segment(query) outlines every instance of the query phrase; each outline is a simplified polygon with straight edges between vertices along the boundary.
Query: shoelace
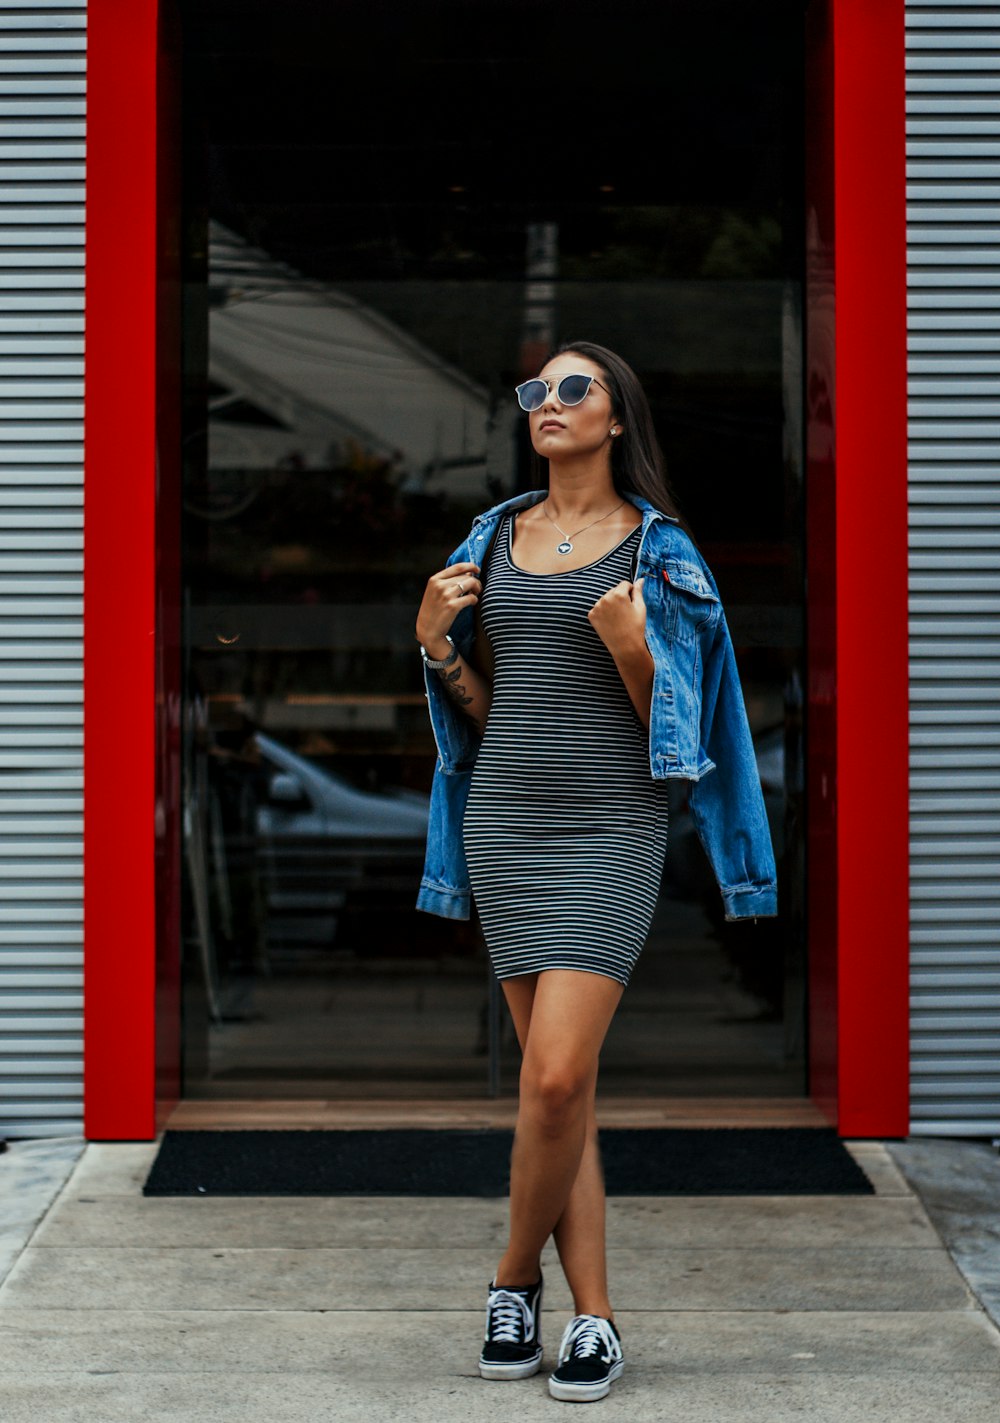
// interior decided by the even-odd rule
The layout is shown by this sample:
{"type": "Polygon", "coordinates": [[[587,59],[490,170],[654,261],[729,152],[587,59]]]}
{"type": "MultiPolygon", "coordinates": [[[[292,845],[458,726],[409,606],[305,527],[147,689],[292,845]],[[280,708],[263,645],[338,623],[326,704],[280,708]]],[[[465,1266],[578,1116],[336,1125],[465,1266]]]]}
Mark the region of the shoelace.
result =
{"type": "Polygon", "coordinates": [[[533,1337],[533,1318],[529,1303],[524,1296],[500,1288],[490,1292],[487,1307],[487,1339],[494,1342],[521,1343],[533,1337]]]}
{"type": "Polygon", "coordinates": [[[598,1352],[599,1347],[603,1344],[605,1351],[605,1362],[610,1362],[614,1356],[617,1343],[609,1322],[601,1317],[584,1315],[576,1318],[569,1325],[560,1350],[559,1363],[564,1362],[572,1357],[586,1358],[598,1352]]]}

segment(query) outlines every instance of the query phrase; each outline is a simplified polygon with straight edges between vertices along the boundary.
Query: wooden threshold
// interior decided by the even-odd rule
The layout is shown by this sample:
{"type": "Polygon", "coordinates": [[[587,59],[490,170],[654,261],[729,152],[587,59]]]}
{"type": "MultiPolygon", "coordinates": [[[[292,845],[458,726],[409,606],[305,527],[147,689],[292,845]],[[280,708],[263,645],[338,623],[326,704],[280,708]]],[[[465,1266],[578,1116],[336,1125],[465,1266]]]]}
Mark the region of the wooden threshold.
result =
{"type": "MultiPolygon", "coordinates": [[[[164,1125],[170,1130],[273,1129],[513,1128],[517,1102],[507,1098],[458,1100],[411,1099],[387,1100],[184,1100],[174,1110],[164,1125]]],[[[830,1123],[811,1098],[643,1098],[610,1097],[598,1100],[598,1120],[603,1127],[619,1127],[828,1127],[830,1123]]]]}

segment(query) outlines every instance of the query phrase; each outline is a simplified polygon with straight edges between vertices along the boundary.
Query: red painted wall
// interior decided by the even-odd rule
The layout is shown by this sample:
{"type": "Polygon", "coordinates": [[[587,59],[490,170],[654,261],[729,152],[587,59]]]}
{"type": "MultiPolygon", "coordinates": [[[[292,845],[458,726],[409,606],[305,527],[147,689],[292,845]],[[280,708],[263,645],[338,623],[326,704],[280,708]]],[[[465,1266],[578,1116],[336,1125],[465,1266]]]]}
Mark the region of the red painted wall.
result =
{"type": "Polygon", "coordinates": [[[908,744],[904,0],[834,0],[808,6],[809,62],[807,347],[808,723],[809,802],[808,861],[811,1090],[845,1136],[904,1136],[908,1129],[908,744]]]}
{"type": "Polygon", "coordinates": [[[839,948],[839,1128],[843,1135],[905,1135],[908,1129],[908,945],[908,692],[904,0],[838,0],[834,7],[835,121],[837,557],[839,948]]]}
{"type": "Polygon", "coordinates": [[[89,0],[88,13],[84,473],[85,477],[84,684],[84,1015],[85,1135],[91,1139],[148,1138],[154,1134],[155,1071],[156,665],[156,587],[157,227],[157,0],[89,0]]]}

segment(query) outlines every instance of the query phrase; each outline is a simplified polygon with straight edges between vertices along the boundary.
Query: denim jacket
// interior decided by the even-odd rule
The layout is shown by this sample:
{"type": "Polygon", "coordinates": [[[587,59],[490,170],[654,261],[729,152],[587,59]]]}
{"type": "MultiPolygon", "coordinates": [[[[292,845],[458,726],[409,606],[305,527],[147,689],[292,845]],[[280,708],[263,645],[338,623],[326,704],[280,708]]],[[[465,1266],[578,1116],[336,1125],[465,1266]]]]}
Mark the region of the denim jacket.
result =
{"type": "MultiPolygon", "coordinates": [[[[663,514],[641,496],[631,493],[626,496],[644,515],[632,579],[644,576],[642,592],[647,611],[645,638],[654,663],[649,735],[649,772],[654,779],[684,778],[693,782],[688,799],[694,823],[719,885],[726,920],[777,915],[776,867],[760,781],[732,643],[715,580],[699,552],[673,516],[663,514]]],[[[472,722],[448,696],[436,671],[425,668],[426,695],[438,756],[433,778],[424,869],[416,908],[448,918],[470,918],[470,885],[462,832],[465,807],[481,737],[472,722]]],[[[475,517],[468,537],[448,558],[447,565],[466,560],[480,565],[503,513],[538,503],[548,491],[535,490],[512,497],[475,517]]],[[[475,635],[474,604],[459,609],[450,632],[462,656],[471,659],[475,635]]]]}

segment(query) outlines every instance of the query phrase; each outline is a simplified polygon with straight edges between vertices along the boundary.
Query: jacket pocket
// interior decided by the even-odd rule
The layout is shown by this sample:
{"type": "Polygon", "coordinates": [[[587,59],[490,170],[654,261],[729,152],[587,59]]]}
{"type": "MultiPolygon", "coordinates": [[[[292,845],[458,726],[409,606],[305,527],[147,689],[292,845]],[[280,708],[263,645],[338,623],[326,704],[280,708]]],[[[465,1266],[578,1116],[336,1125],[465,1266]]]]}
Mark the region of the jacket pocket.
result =
{"type": "Polygon", "coordinates": [[[661,571],[666,611],[665,623],[668,641],[696,641],[701,633],[718,619],[721,609],[720,598],[699,566],[684,560],[673,558],[666,560],[661,571]]]}

